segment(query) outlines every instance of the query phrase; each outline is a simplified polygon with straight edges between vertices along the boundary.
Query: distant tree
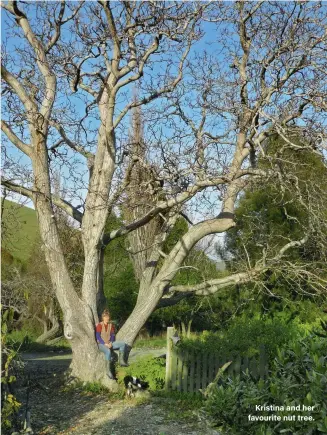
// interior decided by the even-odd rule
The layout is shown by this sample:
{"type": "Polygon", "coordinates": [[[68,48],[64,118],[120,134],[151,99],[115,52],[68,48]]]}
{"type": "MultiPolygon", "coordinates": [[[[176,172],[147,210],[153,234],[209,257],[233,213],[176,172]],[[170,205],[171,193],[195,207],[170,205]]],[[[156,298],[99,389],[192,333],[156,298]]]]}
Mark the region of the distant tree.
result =
{"type": "Polygon", "coordinates": [[[283,189],[276,183],[267,183],[263,188],[261,184],[255,182],[249,185],[238,202],[235,212],[237,226],[226,234],[224,250],[219,252],[225,257],[230,270],[238,270],[242,268],[254,268],[258,264],[269,263],[269,259],[277,256],[285,244],[299,239],[307,230],[308,234],[304,243],[296,245],[283,255],[283,261],[272,263],[272,267],[267,267],[265,275],[255,277],[254,282],[261,283],[263,289],[269,291],[283,282],[285,287],[301,293],[324,293],[324,281],[327,277],[326,262],[327,230],[325,217],[327,217],[326,195],[327,187],[327,170],[323,157],[304,149],[297,153],[290,152],[285,141],[277,136],[266,143],[266,157],[258,161],[258,167],[264,167],[277,153],[280,158],[278,164],[283,172],[290,173],[292,168],[292,178],[288,187],[283,189]]]}

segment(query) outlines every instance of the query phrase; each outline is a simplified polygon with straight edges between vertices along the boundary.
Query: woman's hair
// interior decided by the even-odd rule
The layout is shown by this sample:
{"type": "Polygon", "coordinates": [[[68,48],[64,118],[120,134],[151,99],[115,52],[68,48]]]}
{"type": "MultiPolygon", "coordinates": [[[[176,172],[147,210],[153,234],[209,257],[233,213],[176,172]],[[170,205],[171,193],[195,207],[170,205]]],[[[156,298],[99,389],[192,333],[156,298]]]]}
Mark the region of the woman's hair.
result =
{"type": "Polygon", "coordinates": [[[108,316],[110,319],[110,313],[108,309],[105,309],[102,313],[102,319],[104,316],[108,316]]]}

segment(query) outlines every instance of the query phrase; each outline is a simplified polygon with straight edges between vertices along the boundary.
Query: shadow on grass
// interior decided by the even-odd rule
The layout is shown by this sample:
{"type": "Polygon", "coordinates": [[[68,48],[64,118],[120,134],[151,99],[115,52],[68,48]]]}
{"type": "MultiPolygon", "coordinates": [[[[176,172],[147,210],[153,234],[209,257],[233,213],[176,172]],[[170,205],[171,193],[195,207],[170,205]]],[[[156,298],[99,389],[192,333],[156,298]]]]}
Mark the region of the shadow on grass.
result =
{"type": "Polygon", "coordinates": [[[71,349],[70,345],[66,339],[62,339],[57,343],[53,345],[49,345],[38,343],[31,339],[26,335],[21,341],[9,338],[8,343],[12,348],[21,352],[35,352],[39,353],[44,352],[58,352],[60,351],[70,353],[71,349]]]}

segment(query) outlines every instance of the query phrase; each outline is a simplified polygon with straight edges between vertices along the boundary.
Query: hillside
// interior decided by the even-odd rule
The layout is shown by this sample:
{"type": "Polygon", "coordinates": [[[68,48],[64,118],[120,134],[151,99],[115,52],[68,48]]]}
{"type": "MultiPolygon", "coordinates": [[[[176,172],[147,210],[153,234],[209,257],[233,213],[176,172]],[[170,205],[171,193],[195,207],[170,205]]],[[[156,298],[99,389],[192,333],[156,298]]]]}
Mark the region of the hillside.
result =
{"type": "Polygon", "coordinates": [[[28,259],[31,254],[34,244],[39,234],[36,214],[35,210],[14,202],[5,199],[4,203],[2,229],[2,248],[10,253],[14,257],[24,262],[28,259]]]}

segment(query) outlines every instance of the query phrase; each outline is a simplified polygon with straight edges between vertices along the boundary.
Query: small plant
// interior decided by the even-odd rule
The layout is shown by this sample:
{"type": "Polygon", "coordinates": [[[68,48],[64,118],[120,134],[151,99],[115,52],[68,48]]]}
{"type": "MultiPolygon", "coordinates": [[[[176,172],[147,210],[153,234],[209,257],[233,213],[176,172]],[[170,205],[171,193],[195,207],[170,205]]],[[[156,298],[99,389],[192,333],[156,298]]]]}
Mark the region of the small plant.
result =
{"type": "Polygon", "coordinates": [[[18,352],[11,347],[7,342],[7,333],[9,326],[13,319],[14,311],[11,309],[7,309],[2,312],[1,329],[1,345],[2,349],[1,370],[1,426],[4,431],[10,429],[15,426],[16,422],[17,413],[21,405],[15,397],[12,390],[12,386],[16,379],[14,372],[15,364],[17,366],[18,352]]]}

